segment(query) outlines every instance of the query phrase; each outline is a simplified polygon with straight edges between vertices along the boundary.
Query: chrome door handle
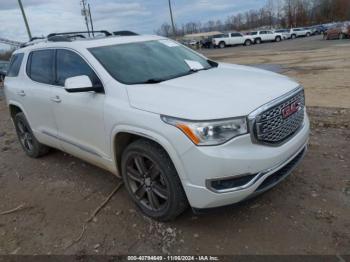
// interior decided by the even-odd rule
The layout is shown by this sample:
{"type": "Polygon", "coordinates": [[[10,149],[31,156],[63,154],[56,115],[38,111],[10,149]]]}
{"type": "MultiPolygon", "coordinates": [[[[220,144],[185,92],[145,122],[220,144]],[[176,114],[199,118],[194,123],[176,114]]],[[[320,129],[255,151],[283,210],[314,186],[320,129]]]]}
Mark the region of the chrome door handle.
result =
{"type": "Polygon", "coordinates": [[[20,90],[22,91],[18,91],[17,94],[17,95],[21,96],[25,96],[26,95],[24,91],[25,90],[20,90]]]}
{"type": "Polygon", "coordinates": [[[56,97],[52,97],[51,100],[52,101],[56,103],[60,103],[61,101],[60,97],[58,96],[54,96],[56,97]]]}

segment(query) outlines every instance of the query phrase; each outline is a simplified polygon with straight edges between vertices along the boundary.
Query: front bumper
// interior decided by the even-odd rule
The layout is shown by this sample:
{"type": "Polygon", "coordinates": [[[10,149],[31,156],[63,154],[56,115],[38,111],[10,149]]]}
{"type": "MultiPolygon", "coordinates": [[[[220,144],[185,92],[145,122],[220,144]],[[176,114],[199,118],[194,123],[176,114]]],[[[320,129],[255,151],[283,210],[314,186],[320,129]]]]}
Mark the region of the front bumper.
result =
{"type": "Polygon", "coordinates": [[[211,147],[193,147],[182,155],[181,159],[185,170],[189,179],[184,182],[184,188],[191,206],[197,209],[204,209],[228,205],[240,202],[248,198],[252,197],[269,189],[277,184],[290,174],[293,170],[303,158],[306,152],[309,133],[309,121],[305,113],[304,125],[294,137],[284,144],[278,147],[272,147],[252,143],[250,135],[241,136],[221,146],[211,147]],[[225,190],[220,192],[213,190],[207,181],[255,174],[254,178],[242,187],[225,190]]]}

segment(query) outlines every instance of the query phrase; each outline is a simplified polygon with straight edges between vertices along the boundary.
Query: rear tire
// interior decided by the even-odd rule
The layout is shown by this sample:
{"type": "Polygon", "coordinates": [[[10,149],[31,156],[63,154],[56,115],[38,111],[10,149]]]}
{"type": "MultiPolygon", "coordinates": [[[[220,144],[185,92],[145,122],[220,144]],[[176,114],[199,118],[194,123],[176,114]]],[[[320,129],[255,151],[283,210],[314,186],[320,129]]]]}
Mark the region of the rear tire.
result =
{"type": "Polygon", "coordinates": [[[219,43],[219,47],[222,49],[226,47],[225,41],[224,43],[223,41],[219,43]]]}
{"type": "Polygon", "coordinates": [[[296,39],[296,35],[294,34],[292,34],[291,37],[292,39],[296,39]]]}
{"type": "Polygon", "coordinates": [[[14,123],[18,138],[21,145],[23,149],[28,156],[32,158],[38,158],[48,153],[50,148],[42,144],[36,139],[28,122],[25,117],[25,116],[22,112],[15,115],[14,119],[14,123]]]}
{"type": "Polygon", "coordinates": [[[309,33],[307,33],[306,36],[309,37],[312,35],[309,33]]]}
{"type": "Polygon", "coordinates": [[[121,162],[122,170],[122,177],[129,195],[142,212],[147,216],[160,221],[167,221],[175,219],[179,215],[188,207],[187,199],[176,170],[171,160],[165,150],[157,144],[151,141],[144,139],[140,139],[130,144],[123,153],[121,162]]]}

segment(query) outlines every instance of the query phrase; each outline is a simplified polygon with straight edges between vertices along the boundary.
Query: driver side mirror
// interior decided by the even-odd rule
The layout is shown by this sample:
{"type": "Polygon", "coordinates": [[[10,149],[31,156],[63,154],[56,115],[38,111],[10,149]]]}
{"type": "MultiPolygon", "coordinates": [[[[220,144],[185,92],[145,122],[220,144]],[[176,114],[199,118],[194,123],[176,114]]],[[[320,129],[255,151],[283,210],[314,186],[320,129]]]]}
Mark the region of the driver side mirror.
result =
{"type": "Polygon", "coordinates": [[[66,91],[71,93],[84,92],[88,92],[92,91],[96,92],[100,92],[104,89],[102,87],[98,86],[99,87],[93,86],[93,85],[89,77],[85,75],[80,75],[82,76],[77,76],[68,78],[65,80],[65,84],[64,87],[66,91]]]}

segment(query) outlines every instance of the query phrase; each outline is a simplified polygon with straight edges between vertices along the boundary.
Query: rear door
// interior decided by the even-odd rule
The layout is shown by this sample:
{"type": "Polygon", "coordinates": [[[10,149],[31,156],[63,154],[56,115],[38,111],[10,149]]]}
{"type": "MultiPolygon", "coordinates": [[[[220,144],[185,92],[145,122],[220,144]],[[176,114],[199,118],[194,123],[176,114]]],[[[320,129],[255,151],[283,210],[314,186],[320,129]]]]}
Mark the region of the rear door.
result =
{"type": "Polygon", "coordinates": [[[54,83],[54,49],[45,49],[41,50],[36,50],[29,53],[26,69],[26,73],[29,80],[22,83],[28,86],[24,90],[23,99],[26,100],[24,104],[27,114],[26,116],[38,140],[43,143],[54,147],[59,148],[60,144],[57,138],[57,128],[52,107],[52,93],[55,88],[54,83]]]}
{"type": "Polygon", "coordinates": [[[105,94],[92,92],[69,93],[64,88],[65,80],[70,77],[85,75],[89,77],[93,85],[98,85],[102,86],[102,82],[93,69],[82,56],[74,51],[67,49],[58,49],[56,52],[56,87],[53,94],[57,101],[53,103],[54,113],[58,129],[58,135],[61,141],[61,144],[64,150],[83,159],[87,159],[96,163],[109,158],[109,149],[107,146],[107,136],[105,132],[104,117],[104,108],[105,94]]]}
{"type": "Polygon", "coordinates": [[[244,39],[242,35],[239,33],[232,33],[231,35],[232,39],[231,37],[232,41],[231,39],[232,42],[232,45],[239,45],[244,43],[244,39]]]}

